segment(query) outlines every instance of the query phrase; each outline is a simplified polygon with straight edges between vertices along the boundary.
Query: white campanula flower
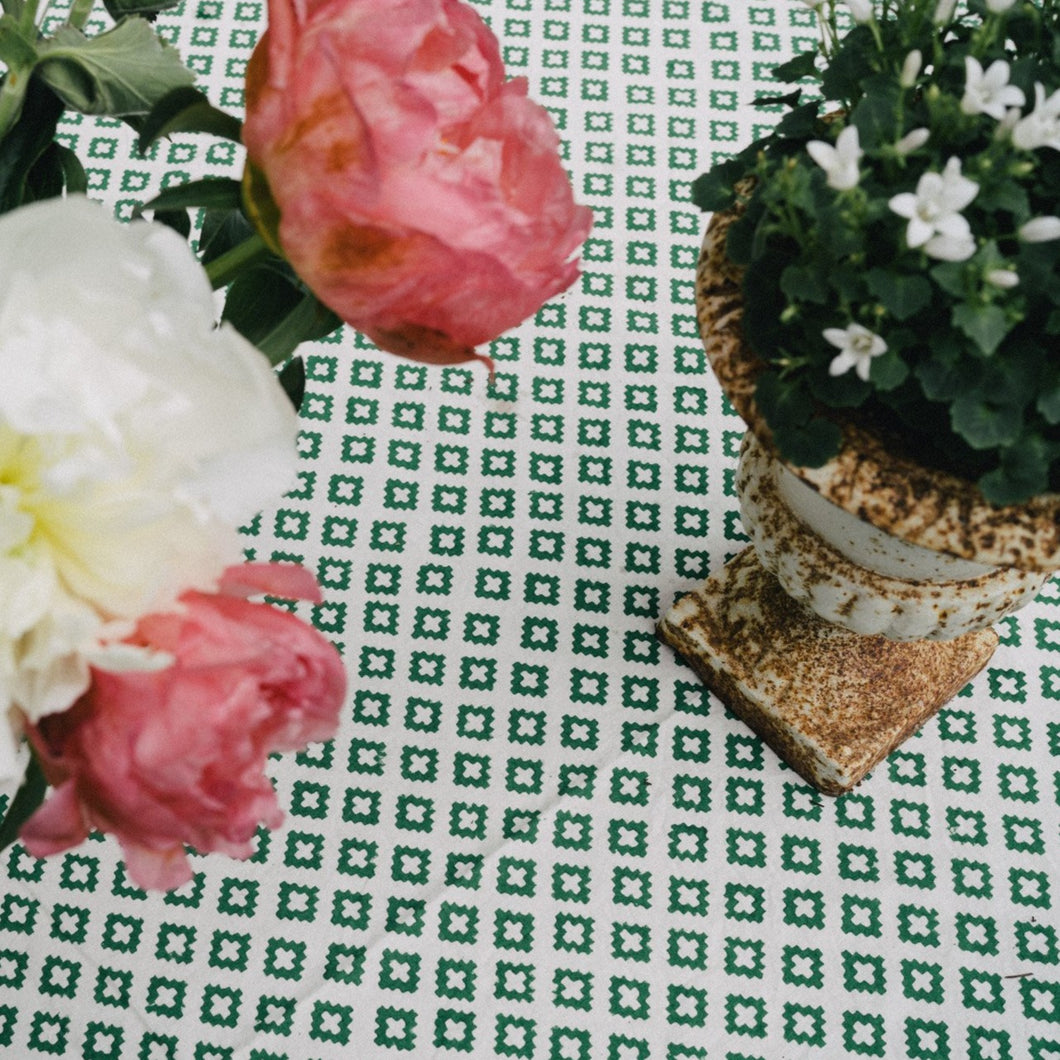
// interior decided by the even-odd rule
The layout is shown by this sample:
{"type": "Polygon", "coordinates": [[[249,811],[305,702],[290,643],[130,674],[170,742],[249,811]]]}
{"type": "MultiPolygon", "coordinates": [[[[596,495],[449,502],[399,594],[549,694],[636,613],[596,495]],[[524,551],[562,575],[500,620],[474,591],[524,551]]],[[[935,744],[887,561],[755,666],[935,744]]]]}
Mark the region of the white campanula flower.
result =
{"type": "Polygon", "coordinates": [[[950,157],[942,173],[929,172],[920,176],[915,193],[909,192],[894,196],[889,202],[890,210],[909,221],[906,232],[906,242],[911,249],[922,247],[929,256],[942,260],[953,261],[967,260],[974,253],[975,245],[967,220],[959,213],[974,200],[979,190],[979,184],[961,175],[961,164],[958,158],[950,157]]]}
{"type": "Polygon", "coordinates": [[[829,375],[836,376],[844,374],[853,368],[856,375],[864,381],[868,381],[872,360],[887,351],[887,344],[881,337],[858,323],[851,323],[845,329],[827,328],[822,332],[824,339],[840,351],[829,364],[829,375]]]}
{"type": "Polygon", "coordinates": [[[1040,216],[1029,221],[1022,225],[1018,231],[1018,236],[1021,241],[1028,243],[1049,242],[1060,238],[1060,218],[1053,216],[1040,216]]]}
{"type": "Polygon", "coordinates": [[[104,646],[145,612],[167,606],[186,588],[210,588],[224,567],[242,557],[237,528],[283,491],[294,476],[296,417],[265,358],[232,328],[216,327],[213,294],[203,271],[180,236],[157,224],[121,224],[77,195],[26,206],[0,217],[0,573],[0,773],[11,767],[14,744],[6,719],[16,707],[30,720],[69,706],[88,684],[88,663],[115,669],[157,664],[157,660],[135,657],[126,645],[104,646]]]}
{"type": "Polygon", "coordinates": [[[1035,83],[1035,106],[1029,114],[1020,118],[1015,124],[1012,130],[1012,143],[1017,147],[1024,150],[1033,150],[1046,146],[1060,150],[1060,89],[1046,97],[1044,86],[1040,83],[1035,83]]]}
{"type": "Polygon", "coordinates": [[[851,125],[846,127],[839,133],[835,145],[816,140],[807,143],[807,150],[813,160],[825,171],[827,184],[835,190],[846,191],[856,187],[860,179],[859,164],[863,152],[860,146],[858,130],[855,126],[851,125]]]}
{"type": "Polygon", "coordinates": [[[986,6],[989,11],[996,14],[1002,13],[1014,6],[1015,0],[986,0],[986,6]]]}
{"type": "Polygon", "coordinates": [[[864,24],[870,21],[873,17],[873,7],[872,0],[845,0],[847,6],[853,21],[858,24],[864,24]]]}
{"type": "Polygon", "coordinates": [[[900,155],[905,156],[927,143],[930,138],[930,130],[924,127],[920,127],[912,130],[896,142],[894,146],[896,152],[900,155]]]}
{"type": "Polygon", "coordinates": [[[995,60],[985,72],[978,60],[971,56],[965,56],[966,86],[960,105],[961,111],[969,116],[984,113],[997,120],[1002,121],[1009,107],[1022,107],[1025,102],[1024,92],[1016,86],[1009,84],[1010,65],[1002,60],[995,60]]]}

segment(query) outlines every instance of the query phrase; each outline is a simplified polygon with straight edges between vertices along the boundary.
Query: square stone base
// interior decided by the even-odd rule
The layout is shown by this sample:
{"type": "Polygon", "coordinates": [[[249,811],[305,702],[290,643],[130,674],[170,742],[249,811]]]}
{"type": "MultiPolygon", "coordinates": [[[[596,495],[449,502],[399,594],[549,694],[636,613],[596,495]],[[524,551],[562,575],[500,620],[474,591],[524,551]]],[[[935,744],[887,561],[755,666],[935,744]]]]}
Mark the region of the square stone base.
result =
{"type": "Polygon", "coordinates": [[[839,795],[853,788],[880,761],[912,734],[986,665],[999,640],[991,628],[947,641],[893,641],[877,636],[862,636],[824,621],[786,595],[773,575],[763,569],[749,547],[697,590],[683,597],[659,622],[660,636],[683,656],[715,694],[803,777],[825,794],[839,795]]]}

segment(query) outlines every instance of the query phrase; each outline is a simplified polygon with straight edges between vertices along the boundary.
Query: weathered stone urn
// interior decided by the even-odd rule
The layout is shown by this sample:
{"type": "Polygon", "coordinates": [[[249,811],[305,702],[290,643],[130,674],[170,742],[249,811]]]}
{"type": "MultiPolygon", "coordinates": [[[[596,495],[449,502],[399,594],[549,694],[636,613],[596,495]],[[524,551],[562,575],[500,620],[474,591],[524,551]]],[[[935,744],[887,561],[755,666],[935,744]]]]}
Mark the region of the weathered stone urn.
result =
{"type": "Polygon", "coordinates": [[[753,544],[695,591],[683,597],[659,622],[659,631],[722,700],[802,776],[828,795],[847,792],[984,667],[999,643],[991,624],[1031,601],[1060,563],[1060,496],[1049,495],[1009,508],[989,505],[971,482],[920,465],[911,455],[892,452],[880,437],[854,423],[844,423],[842,449],[832,461],[812,470],[781,462],[753,400],[754,380],[762,364],[742,340],[740,273],[725,257],[725,236],[736,215],[722,212],[713,216],[704,240],[696,282],[697,319],[709,361],[728,398],[747,425],[737,477],[742,519],[753,544]]]}

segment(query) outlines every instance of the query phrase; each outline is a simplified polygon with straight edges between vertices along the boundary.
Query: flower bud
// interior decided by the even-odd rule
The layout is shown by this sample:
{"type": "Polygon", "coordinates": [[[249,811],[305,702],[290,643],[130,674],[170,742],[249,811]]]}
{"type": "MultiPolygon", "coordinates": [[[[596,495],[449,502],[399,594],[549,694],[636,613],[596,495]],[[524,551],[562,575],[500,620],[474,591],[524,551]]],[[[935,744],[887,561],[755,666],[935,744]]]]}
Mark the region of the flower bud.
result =
{"type": "Polygon", "coordinates": [[[1020,227],[1018,234],[1021,241],[1028,243],[1035,243],[1052,241],[1060,238],[1060,217],[1054,216],[1042,216],[1030,220],[1020,227]]]}
{"type": "Polygon", "coordinates": [[[956,0],[939,0],[935,11],[933,20],[936,25],[940,26],[949,22],[953,15],[956,7],[956,0]]]}
{"type": "Polygon", "coordinates": [[[906,88],[911,88],[915,84],[921,70],[923,58],[921,53],[917,48],[908,53],[903,64],[899,79],[901,87],[906,88]]]}
{"type": "Polygon", "coordinates": [[[984,275],[983,280],[992,286],[1005,290],[1013,288],[1019,284],[1019,276],[1014,270],[1002,268],[996,268],[987,271],[984,275]]]}
{"type": "Polygon", "coordinates": [[[916,150],[925,144],[929,139],[931,134],[929,128],[921,127],[916,129],[912,130],[895,143],[894,148],[899,155],[904,156],[916,150]]]}

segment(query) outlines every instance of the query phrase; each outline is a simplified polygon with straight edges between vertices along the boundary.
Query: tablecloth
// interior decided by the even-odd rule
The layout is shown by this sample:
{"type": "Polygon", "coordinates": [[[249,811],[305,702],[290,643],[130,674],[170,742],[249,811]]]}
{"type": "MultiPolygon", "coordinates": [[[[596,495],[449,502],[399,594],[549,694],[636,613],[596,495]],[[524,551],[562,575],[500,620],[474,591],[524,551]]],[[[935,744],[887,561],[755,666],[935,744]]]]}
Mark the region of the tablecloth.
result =
{"type": "MultiPolygon", "coordinates": [[[[0,889],[0,1052],[4,1056],[224,1060],[507,1056],[539,1060],[781,1060],[852,1057],[1044,1060],[1060,1056],[1060,586],[1000,626],[1001,646],[984,672],[854,792],[835,800],[818,795],[737,722],[653,633],[660,612],[745,545],[732,484],[741,427],[706,368],[691,309],[693,268],[705,220],[689,203],[689,180],[776,120],[750,102],[775,90],[769,69],[816,41],[808,6],[786,0],[476,0],[500,40],[509,75],[523,75],[556,120],[577,195],[596,213],[579,284],[492,345],[494,380],[478,367],[429,368],[382,354],[350,330],[308,347],[298,486],[244,529],[248,557],[299,560],[319,575],[326,602],[300,611],[343,650],[351,694],[335,741],[269,761],[287,820],[246,862],[196,856],[194,882],[167,896],[132,887],[109,838],[41,862],[15,846],[3,856],[0,889]]],[[[60,130],[88,166],[92,193],[127,218],[138,201],[192,177],[239,174],[238,147],[182,134],[138,157],[126,127],[70,116],[60,130]]],[[[158,21],[220,107],[239,111],[244,67],[267,14],[258,0],[188,0],[158,21]]]]}

